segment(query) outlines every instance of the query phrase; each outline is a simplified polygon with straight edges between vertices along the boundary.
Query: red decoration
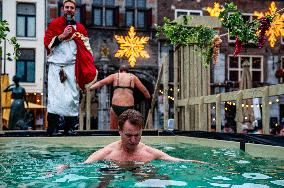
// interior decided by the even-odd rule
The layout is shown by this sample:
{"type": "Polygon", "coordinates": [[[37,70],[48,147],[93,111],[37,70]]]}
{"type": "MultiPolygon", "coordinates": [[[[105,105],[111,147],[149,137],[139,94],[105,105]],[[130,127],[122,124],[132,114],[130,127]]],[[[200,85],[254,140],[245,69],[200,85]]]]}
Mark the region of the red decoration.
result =
{"type": "Polygon", "coordinates": [[[239,37],[236,37],[235,47],[234,54],[233,53],[234,57],[238,55],[243,47],[243,43],[237,38],[239,37]]]}
{"type": "Polygon", "coordinates": [[[275,73],[275,77],[278,78],[284,77],[284,73],[283,69],[279,68],[280,69],[277,69],[275,73]]]}
{"type": "Polygon", "coordinates": [[[270,28],[271,24],[269,18],[268,18],[264,16],[259,19],[260,24],[258,28],[258,29],[260,32],[259,31],[258,42],[258,47],[261,48],[262,48],[265,42],[265,37],[266,31],[270,28]]]}

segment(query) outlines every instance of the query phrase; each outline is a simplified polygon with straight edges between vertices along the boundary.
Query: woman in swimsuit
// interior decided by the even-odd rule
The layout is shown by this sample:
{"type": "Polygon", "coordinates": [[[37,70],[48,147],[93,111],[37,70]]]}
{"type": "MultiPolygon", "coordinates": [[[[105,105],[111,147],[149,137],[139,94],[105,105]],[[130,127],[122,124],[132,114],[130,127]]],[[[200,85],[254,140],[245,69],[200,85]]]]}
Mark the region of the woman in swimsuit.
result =
{"type": "Polygon", "coordinates": [[[150,95],[147,89],[146,88],[139,79],[139,78],[134,75],[130,73],[128,73],[128,67],[125,65],[121,65],[118,73],[112,74],[102,80],[99,81],[94,84],[90,87],[90,90],[94,90],[99,88],[105,85],[112,84],[113,84],[113,93],[111,109],[110,114],[110,129],[118,129],[118,116],[123,112],[128,109],[130,109],[134,108],[134,100],[133,93],[134,87],[137,87],[144,95],[146,99],[150,99],[150,95]]]}

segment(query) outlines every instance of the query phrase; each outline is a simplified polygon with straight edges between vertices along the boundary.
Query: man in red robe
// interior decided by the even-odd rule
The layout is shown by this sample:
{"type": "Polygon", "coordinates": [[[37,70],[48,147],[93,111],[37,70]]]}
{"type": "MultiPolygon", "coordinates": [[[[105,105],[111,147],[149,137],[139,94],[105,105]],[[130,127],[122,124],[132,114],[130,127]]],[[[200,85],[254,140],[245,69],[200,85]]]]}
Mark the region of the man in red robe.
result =
{"type": "Polygon", "coordinates": [[[52,135],[57,133],[61,123],[60,118],[64,117],[65,126],[64,127],[64,133],[67,135],[73,133],[74,127],[78,124],[79,104],[79,89],[84,90],[89,87],[95,82],[97,74],[87,32],[83,25],[75,21],[76,1],[74,0],[63,0],[63,6],[62,8],[64,15],[53,20],[49,25],[45,33],[44,44],[48,54],[47,61],[49,69],[48,70],[48,102],[47,106],[48,114],[48,134],[52,135]]]}

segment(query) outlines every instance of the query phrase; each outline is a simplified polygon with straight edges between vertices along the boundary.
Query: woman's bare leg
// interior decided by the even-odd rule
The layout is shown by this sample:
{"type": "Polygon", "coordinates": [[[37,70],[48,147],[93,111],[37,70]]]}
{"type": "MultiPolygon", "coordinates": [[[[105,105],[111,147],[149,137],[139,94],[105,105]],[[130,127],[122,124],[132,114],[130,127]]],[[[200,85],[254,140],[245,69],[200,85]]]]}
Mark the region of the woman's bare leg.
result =
{"type": "Polygon", "coordinates": [[[113,130],[117,130],[118,128],[118,118],[116,114],[115,113],[111,107],[110,114],[110,129],[113,130]]]}

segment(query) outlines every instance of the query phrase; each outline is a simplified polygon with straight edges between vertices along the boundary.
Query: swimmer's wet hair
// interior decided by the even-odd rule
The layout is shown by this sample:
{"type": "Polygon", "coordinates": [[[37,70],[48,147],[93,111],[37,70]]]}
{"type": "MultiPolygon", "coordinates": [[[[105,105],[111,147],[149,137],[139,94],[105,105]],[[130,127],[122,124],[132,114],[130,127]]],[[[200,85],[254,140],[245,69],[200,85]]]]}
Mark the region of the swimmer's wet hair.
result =
{"type": "Polygon", "coordinates": [[[126,121],[128,120],[133,126],[137,126],[141,128],[143,128],[144,123],[144,119],[141,113],[133,109],[129,109],[125,111],[119,116],[118,121],[119,130],[122,130],[126,121]]]}
{"type": "Polygon", "coordinates": [[[128,65],[122,65],[119,67],[119,71],[122,72],[128,72],[129,70],[129,69],[128,65]]]}

